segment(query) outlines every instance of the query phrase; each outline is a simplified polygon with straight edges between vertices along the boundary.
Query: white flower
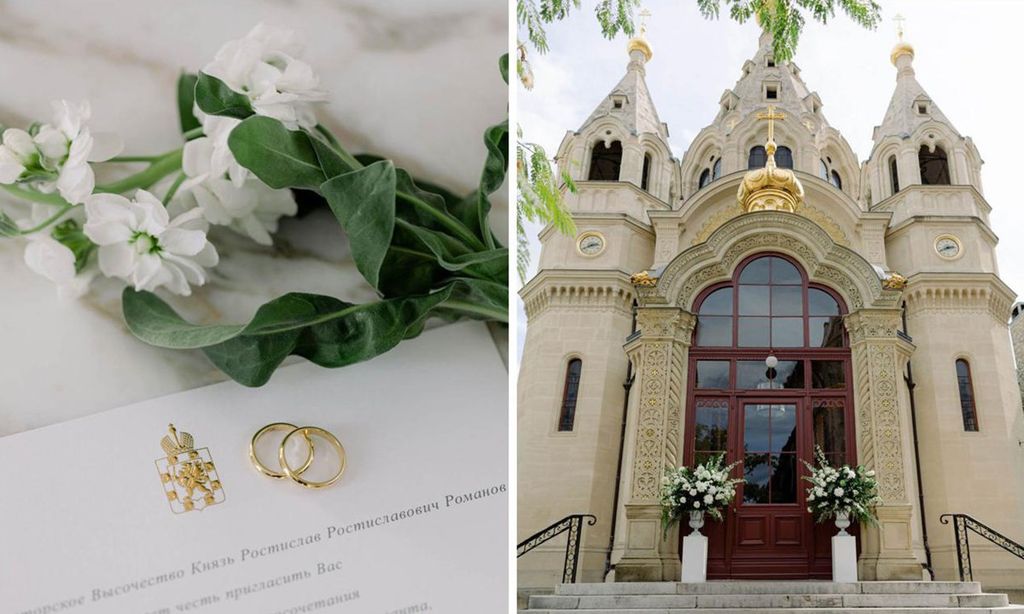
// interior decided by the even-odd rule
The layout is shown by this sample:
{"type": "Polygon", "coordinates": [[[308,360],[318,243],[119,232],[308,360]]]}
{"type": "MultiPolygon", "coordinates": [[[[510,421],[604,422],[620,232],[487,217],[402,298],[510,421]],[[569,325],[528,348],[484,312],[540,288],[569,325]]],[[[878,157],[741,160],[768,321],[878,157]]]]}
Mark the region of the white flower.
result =
{"type": "Polygon", "coordinates": [[[705,504],[709,504],[713,503],[714,499],[715,498],[711,495],[705,495],[703,499],[703,500],[705,504]]]}
{"type": "Polygon", "coordinates": [[[696,496],[697,494],[697,490],[692,488],[689,490],[689,494],[692,496],[696,496]]]}
{"type": "Polygon", "coordinates": [[[833,491],[836,497],[843,497],[844,492],[843,488],[839,487],[838,487],[833,491]]]}
{"type": "Polygon", "coordinates": [[[26,132],[19,129],[10,128],[4,131],[0,143],[0,184],[11,184],[19,179],[29,166],[37,163],[39,155],[31,136],[26,132]]]}
{"type": "Polygon", "coordinates": [[[87,289],[94,273],[77,274],[75,264],[75,255],[69,248],[44,233],[35,233],[29,236],[29,241],[24,254],[24,260],[29,269],[56,284],[59,298],[77,298],[83,295],[87,289]]]}
{"type": "Polygon", "coordinates": [[[76,105],[64,100],[52,102],[54,113],[53,123],[41,125],[33,138],[28,132],[11,128],[4,132],[3,143],[0,147],[0,183],[13,183],[21,179],[34,183],[39,190],[48,193],[56,189],[64,199],[73,204],[82,203],[95,187],[94,173],[89,163],[107,160],[121,151],[121,140],[115,135],[104,133],[92,134],[85,124],[91,114],[88,102],[76,105]]]}
{"type": "Polygon", "coordinates": [[[694,501],[693,503],[693,507],[696,508],[700,508],[701,504],[700,501],[694,501]]]}
{"type": "Polygon", "coordinates": [[[277,231],[279,217],[296,215],[297,206],[289,189],[277,190],[270,188],[255,178],[244,179],[239,183],[226,177],[231,175],[231,170],[225,170],[217,160],[216,147],[212,139],[203,137],[190,142],[184,147],[183,170],[190,179],[183,183],[177,201],[186,208],[198,207],[209,223],[227,226],[263,245],[271,245],[271,233],[277,231]]]}
{"type": "Polygon", "coordinates": [[[175,294],[187,295],[191,293],[190,285],[202,285],[207,281],[205,268],[218,264],[217,252],[206,236],[207,225],[200,210],[194,209],[182,214],[171,220],[167,211],[158,199],[144,190],[137,190],[134,201],[112,194],[95,194],[88,198],[85,205],[87,219],[84,229],[86,236],[100,246],[98,256],[100,269],[106,276],[122,278],[132,284],[136,290],[154,290],[163,286],[175,294]]]}
{"type": "Polygon", "coordinates": [[[251,30],[244,38],[226,43],[216,54],[214,60],[203,68],[203,72],[219,79],[233,90],[249,97],[255,113],[277,119],[291,129],[300,127],[311,128],[316,125],[314,104],[326,100],[326,95],[319,87],[319,79],[310,66],[296,57],[302,53],[302,47],[293,31],[271,27],[261,23],[251,30]]]}
{"type": "Polygon", "coordinates": [[[35,144],[44,158],[43,166],[59,169],[55,187],[64,199],[73,204],[81,203],[91,194],[95,184],[95,177],[89,162],[105,161],[118,154],[123,146],[117,135],[106,133],[91,134],[85,124],[92,114],[88,101],[75,105],[65,100],[52,103],[54,114],[53,124],[44,124],[34,138],[35,144]]]}
{"type": "Polygon", "coordinates": [[[185,190],[209,176],[216,177],[228,176],[236,187],[241,187],[250,175],[249,171],[236,160],[228,144],[228,139],[232,130],[241,122],[236,118],[208,115],[195,106],[192,113],[200,120],[203,126],[204,136],[185,143],[183,154],[183,170],[190,179],[182,185],[185,190]]]}

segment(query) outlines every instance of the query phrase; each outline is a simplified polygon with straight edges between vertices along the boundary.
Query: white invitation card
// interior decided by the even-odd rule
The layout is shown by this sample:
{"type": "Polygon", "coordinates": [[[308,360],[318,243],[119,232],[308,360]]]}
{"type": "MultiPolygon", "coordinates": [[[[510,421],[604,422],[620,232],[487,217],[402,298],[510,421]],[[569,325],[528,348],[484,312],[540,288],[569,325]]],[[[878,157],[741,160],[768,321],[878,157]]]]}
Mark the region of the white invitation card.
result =
{"type": "MultiPolygon", "coordinates": [[[[233,612],[279,614],[322,612],[401,614],[417,612],[474,613],[506,611],[508,600],[507,373],[484,325],[462,324],[432,330],[367,363],[329,371],[304,362],[281,369],[264,388],[250,389],[228,382],[139,403],[80,419],[0,439],[0,612],[17,614],[233,612]],[[322,489],[305,488],[287,478],[273,479],[257,472],[248,458],[250,439],[262,426],[275,422],[320,426],[338,437],[347,452],[347,467],[339,482],[322,489]]],[[[337,461],[336,450],[315,437],[312,474],[337,461]]],[[[260,457],[269,468],[279,468],[271,445],[260,457]]]]}

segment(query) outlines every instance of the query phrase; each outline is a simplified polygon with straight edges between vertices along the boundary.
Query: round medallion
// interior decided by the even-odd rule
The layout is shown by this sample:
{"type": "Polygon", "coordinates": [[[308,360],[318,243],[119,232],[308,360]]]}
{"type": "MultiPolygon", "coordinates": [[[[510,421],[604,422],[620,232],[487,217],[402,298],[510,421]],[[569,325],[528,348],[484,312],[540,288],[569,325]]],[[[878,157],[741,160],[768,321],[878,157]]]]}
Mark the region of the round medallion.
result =
{"type": "Polygon", "coordinates": [[[942,235],[935,240],[935,251],[942,257],[948,259],[954,259],[960,256],[962,251],[962,247],[960,241],[955,236],[949,235],[942,235]]]}
{"type": "Polygon", "coordinates": [[[600,233],[595,231],[587,232],[580,235],[577,240],[577,249],[580,254],[587,256],[596,256],[603,252],[606,245],[604,236],[600,233]]]}

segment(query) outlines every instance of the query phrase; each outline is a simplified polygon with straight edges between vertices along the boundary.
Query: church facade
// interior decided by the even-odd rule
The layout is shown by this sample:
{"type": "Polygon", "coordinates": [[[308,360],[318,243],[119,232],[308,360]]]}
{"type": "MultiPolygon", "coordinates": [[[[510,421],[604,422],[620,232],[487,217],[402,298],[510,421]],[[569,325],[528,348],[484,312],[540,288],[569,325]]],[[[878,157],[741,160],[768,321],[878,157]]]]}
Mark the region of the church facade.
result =
{"type": "MultiPolygon", "coordinates": [[[[830,525],[816,525],[807,511],[802,477],[817,448],[833,463],[865,464],[876,472],[881,498],[877,526],[858,527],[859,576],[862,580],[956,579],[957,557],[952,527],[939,519],[944,514],[966,514],[1024,543],[1024,419],[1009,326],[1015,293],[999,278],[992,227],[981,181],[982,158],[971,139],[960,134],[914,76],[914,48],[901,41],[892,52],[896,83],[888,109],[874,132],[871,156],[862,163],[822,112],[822,99],[805,84],[795,63],[773,61],[770,36],[763,34],[740,79],[722,94],[716,119],[696,136],[681,161],[674,159],[644,76],[653,52],[643,37],[630,40],[627,72],[579,129],[566,134],[555,161],[578,185],[564,196],[579,231],[573,238],[545,228],[537,275],[520,292],[529,319],[518,385],[518,525],[521,539],[570,514],[593,514],[598,521],[583,531],[579,569],[580,582],[678,580],[681,571],[679,529],[663,532],[658,497],[664,470],[723,454],[745,480],[722,522],[708,522],[710,579],[831,578],[830,525]]],[[[989,588],[1024,588],[1024,562],[977,538],[971,544],[974,578],[989,588]]],[[[561,580],[564,544],[551,542],[519,559],[520,590],[548,590],[561,580]]]]}

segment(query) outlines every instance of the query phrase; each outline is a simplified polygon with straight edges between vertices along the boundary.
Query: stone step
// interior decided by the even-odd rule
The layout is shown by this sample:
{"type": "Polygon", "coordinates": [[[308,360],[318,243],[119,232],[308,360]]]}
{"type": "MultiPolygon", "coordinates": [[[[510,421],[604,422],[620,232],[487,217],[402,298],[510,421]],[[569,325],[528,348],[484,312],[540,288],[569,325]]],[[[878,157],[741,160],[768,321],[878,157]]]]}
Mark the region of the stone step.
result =
{"type": "MultiPolygon", "coordinates": [[[[693,614],[697,612],[706,612],[710,614],[750,614],[754,611],[764,614],[959,614],[1024,614],[1024,606],[1003,606],[992,608],[796,608],[775,608],[763,609],[741,608],[707,608],[703,609],[671,608],[646,608],[625,610],[618,608],[611,610],[567,610],[575,614],[607,614],[611,612],[618,614],[693,614]]],[[[521,614],[563,614],[566,610],[529,609],[520,611],[521,614]]]]}
{"type": "Polygon", "coordinates": [[[944,581],[930,582],[892,581],[841,583],[822,581],[781,581],[713,581],[701,583],[654,582],[589,583],[562,584],[555,587],[555,594],[568,596],[601,595],[720,595],[724,594],[743,595],[769,595],[773,594],[792,595],[823,594],[836,595],[863,594],[945,594],[968,595],[981,593],[981,585],[976,582],[948,582],[944,581]]]}
{"type": "Polygon", "coordinates": [[[981,608],[1004,607],[1008,605],[1007,596],[1002,594],[972,594],[964,595],[933,593],[910,594],[819,594],[710,594],[588,595],[534,595],[529,599],[530,609],[570,611],[588,610],[607,611],[666,609],[673,610],[755,610],[814,609],[931,608],[981,608]]]}

